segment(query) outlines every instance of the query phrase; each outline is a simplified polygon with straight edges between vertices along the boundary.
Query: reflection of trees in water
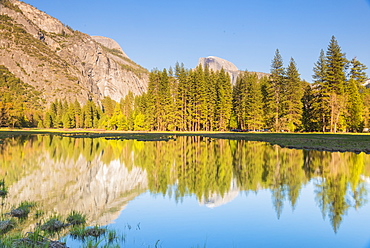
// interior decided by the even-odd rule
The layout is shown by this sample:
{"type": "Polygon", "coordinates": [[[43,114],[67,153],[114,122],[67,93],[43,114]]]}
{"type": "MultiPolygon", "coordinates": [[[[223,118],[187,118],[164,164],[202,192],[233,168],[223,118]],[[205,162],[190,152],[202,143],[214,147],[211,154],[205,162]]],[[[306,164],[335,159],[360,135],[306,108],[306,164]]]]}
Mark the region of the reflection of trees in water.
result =
{"type": "Polygon", "coordinates": [[[55,212],[66,216],[71,210],[79,211],[88,214],[89,224],[107,224],[117,217],[124,206],[138,195],[147,190],[146,173],[138,167],[133,168],[132,161],[125,166],[110,153],[114,144],[104,140],[62,138],[58,136],[36,136],[26,143],[22,142],[17,143],[15,139],[5,140],[6,148],[0,156],[0,161],[7,161],[0,164],[0,171],[4,173],[6,182],[10,187],[10,193],[8,199],[9,205],[15,205],[24,200],[38,201],[48,214],[55,212]],[[112,157],[109,163],[104,164],[102,157],[112,157]]]}
{"type": "Polygon", "coordinates": [[[13,182],[24,176],[22,166],[26,165],[37,170],[38,165],[31,163],[46,150],[54,161],[62,162],[68,160],[77,161],[82,155],[88,163],[97,159],[107,165],[114,161],[120,161],[130,170],[136,166],[146,171],[147,175],[148,186],[151,192],[166,195],[172,195],[177,201],[189,194],[195,194],[199,201],[207,202],[211,199],[216,202],[215,195],[223,197],[230,191],[231,185],[236,185],[239,190],[257,192],[261,189],[271,189],[272,201],[279,219],[286,201],[294,210],[302,187],[310,181],[314,179],[315,199],[324,217],[328,216],[332,224],[334,231],[337,231],[344,215],[350,207],[358,208],[365,204],[367,195],[366,184],[361,177],[369,168],[370,160],[369,155],[349,153],[336,153],[287,149],[259,142],[213,139],[196,136],[180,137],[176,140],[149,142],[130,140],[80,139],[47,135],[43,136],[22,137],[9,139],[1,146],[0,163],[0,175],[6,175],[13,182]]]}
{"type": "Polygon", "coordinates": [[[367,202],[367,193],[366,184],[361,178],[361,176],[364,172],[365,166],[369,165],[369,157],[363,153],[359,154],[349,153],[335,153],[311,151],[312,152],[307,152],[306,156],[310,156],[310,162],[309,167],[308,174],[316,178],[315,187],[316,200],[324,217],[328,215],[332,224],[334,231],[337,231],[344,215],[350,207],[359,208],[367,202]]]}

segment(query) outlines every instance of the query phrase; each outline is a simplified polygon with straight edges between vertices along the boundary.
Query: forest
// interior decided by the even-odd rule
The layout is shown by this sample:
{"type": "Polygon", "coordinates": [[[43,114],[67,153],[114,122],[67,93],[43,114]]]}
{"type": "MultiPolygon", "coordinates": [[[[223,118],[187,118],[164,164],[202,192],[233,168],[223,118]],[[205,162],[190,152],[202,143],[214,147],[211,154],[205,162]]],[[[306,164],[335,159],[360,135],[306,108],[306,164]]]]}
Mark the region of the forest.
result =
{"type": "Polygon", "coordinates": [[[107,96],[100,103],[88,101],[83,105],[76,101],[56,100],[48,106],[39,98],[40,93],[13,76],[4,66],[0,66],[0,127],[69,128],[94,128],[111,130],[158,131],[224,131],[232,129],[256,131],[293,132],[363,132],[369,125],[370,90],[363,85],[368,80],[365,70],[368,68],[355,58],[348,61],[333,35],[326,51],[322,50],[318,59],[313,68],[313,84],[301,80],[298,68],[293,58],[289,60],[288,67],[284,67],[283,59],[277,49],[273,58],[269,76],[261,77],[252,72],[241,72],[235,85],[231,85],[230,76],[224,70],[216,71],[198,66],[194,69],[186,69],[183,64],[177,63],[174,68],[160,70],[156,69],[152,70],[149,76],[148,89],[145,94],[137,96],[130,93],[118,103],[107,96]]]}

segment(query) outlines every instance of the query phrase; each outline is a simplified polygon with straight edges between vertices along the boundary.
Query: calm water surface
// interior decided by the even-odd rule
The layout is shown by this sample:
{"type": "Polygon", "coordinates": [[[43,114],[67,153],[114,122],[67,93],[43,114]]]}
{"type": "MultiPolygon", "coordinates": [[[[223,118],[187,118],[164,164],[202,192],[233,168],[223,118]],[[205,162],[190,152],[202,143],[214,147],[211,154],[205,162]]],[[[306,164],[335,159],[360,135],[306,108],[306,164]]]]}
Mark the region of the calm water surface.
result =
{"type": "MultiPolygon", "coordinates": [[[[72,210],[87,213],[89,225],[106,225],[125,235],[121,247],[370,247],[370,207],[367,201],[370,178],[370,156],[365,154],[307,151],[281,148],[260,142],[221,140],[198,137],[179,137],[175,140],[159,141],[114,140],[64,137],[43,135],[10,138],[0,145],[0,176],[4,177],[9,187],[8,206],[16,205],[25,200],[37,201],[45,208],[45,215],[56,213],[66,215],[72,210]]],[[[82,244],[67,237],[67,244],[71,247],[78,247],[82,244]]]]}

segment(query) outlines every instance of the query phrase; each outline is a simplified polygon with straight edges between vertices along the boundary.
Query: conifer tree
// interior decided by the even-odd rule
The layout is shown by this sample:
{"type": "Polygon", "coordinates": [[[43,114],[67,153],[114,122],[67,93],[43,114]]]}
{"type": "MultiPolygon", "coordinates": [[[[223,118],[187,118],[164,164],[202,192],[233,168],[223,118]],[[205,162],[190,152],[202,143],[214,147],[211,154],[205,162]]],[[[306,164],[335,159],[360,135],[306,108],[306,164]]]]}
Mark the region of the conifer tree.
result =
{"type": "Polygon", "coordinates": [[[75,126],[76,128],[80,128],[83,126],[82,115],[81,117],[82,113],[80,112],[82,112],[80,103],[76,99],[74,103],[75,119],[75,126]]]}
{"type": "MultiPolygon", "coordinates": [[[[310,112],[310,117],[309,119],[317,121],[318,125],[323,132],[325,132],[329,124],[330,116],[330,108],[329,110],[330,102],[330,96],[328,86],[325,82],[326,75],[327,69],[327,63],[324,51],[322,49],[318,60],[315,64],[313,69],[314,73],[313,77],[314,81],[312,91],[310,91],[312,99],[312,110],[314,110],[310,112]]],[[[305,114],[307,117],[307,112],[305,114]]],[[[306,126],[309,124],[307,122],[306,126]]]]}
{"type": "Polygon", "coordinates": [[[102,108],[105,115],[109,118],[113,116],[115,107],[116,106],[116,102],[109,97],[110,96],[105,96],[103,100],[102,101],[102,108]]]}
{"type": "Polygon", "coordinates": [[[187,110],[187,101],[189,89],[188,91],[187,75],[188,73],[185,69],[183,64],[176,63],[175,70],[175,75],[177,82],[177,90],[176,107],[175,105],[177,115],[178,115],[179,122],[178,126],[179,130],[184,131],[188,130],[187,124],[186,120],[188,115],[187,110]]]}
{"type": "Polygon", "coordinates": [[[271,68],[271,72],[269,85],[265,88],[265,94],[266,106],[268,114],[273,118],[269,120],[269,124],[272,126],[275,131],[279,131],[286,128],[286,114],[284,109],[285,97],[284,91],[286,87],[285,84],[285,69],[283,66],[283,62],[282,58],[278,49],[277,49],[275,53],[274,59],[272,61],[271,68]]]}
{"type": "Polygon", "coordinates": [[[324,84],[330,99],[329,105],[330,111],[330,131],[335,133],[336,132],[345,108],[345,90],[346,76],[345,71],[347,63],[347,60],[344,53],[342,53],[341,49],[335,37],[333,35],[329,44],[328,49],[326,53],[326,64],[327,66],[323,84],[324,84]]]}
{"type": "Polygon", "coordinates": [[[353,79],[360,85],[362,84],[368,79],[365,71],[367,68],[367,67],[355,58],[353,58],[350,63],[351,66],[349,75],[351,79],[353,79]]]}
{"type": "Polygon", "coordinates": [[[160,82],[161,80],[160,73],[158,70],[154,70],[149,74],[148,91],[148,96],[147,101],[146,112],[145,114],[147,118],[149,126],[150,126],[150,130],[158,130],[160,121],[161,121],[161,117],[158,114],[159,111],[161,107],[160,90],[160,82]]]}
{"type": "Polygon", "coordinates": [[[164,70],[160,73],[159,97],[160,103],[161,103],[157,112],[159,116],[158,130],[164,130],[164,131],[168,130],[168,126],[172,123],[173,123],[173,119],[174,119],[172,115],[173,107],[173,102],[171,97],[170,84],[169,77],[166,69],[162,69],[164,70]]]}
{"type": "Polygon", "coordinates": [[[287,113],[288,131],[294,131],[301,128],[301,123],[303,107],[302,101],[303,93],[303,89],[299,73],[295,62],[292,57],[287,69],[286,76],[286,80],[285,101],[284,108],[286,109],[287,113]]]}
{"type": "Polygon", "coordinates": [[[216,103],[216,107],[217,113],[216,111],[217,130],[222,131],[226,130],[228,128],[232,110],[232,89],[230,77],[222,68],[217,74],[217,79],[216,92],[217,98],[216,103]]]}
{"type": "Polygon", "coordinates": [[[315,107],[317,103],[318,99],[317,94],[315,91],[314,86],[310,84],[307,82],[303,81],[304,95],[303,93],[302,102],[303,106],[302,119],[302,127],[304,131],[310,132],[317,131],[321,131],[322,128],[320,120],[321,120],[321,116],[318,112],[319,109],[315,107]]]}
{"type": "Polygon", "coordinates": [[[351,78],[349,81],[348,87],[347,112],[347,124],[350,132],[362,132],[364,125],[364,121],[363,116],[364,112],[364,108],[362,96],[360,94],[357,82],[356,83],[355,79],[351,78]]]}
{"type": "Polygon", "coordinates": [[[249,129],[253,130],[257,130],[261,128],[263,124],[262,94],[261,89],[261,85],[258,80],[257,74],[253,73],[248,73],[247,76],[247,82],[246,86],[247,94],[247,99],[245,99],[246,113],[246,120],[245,122],[248,128],[249,129]]]}
{"type": "Polygon", "coordinates": [[[367,77],[365,70],[368,68],[364,65],[355,58],[349,62],[351,66],[349,76],[350,78],[348,83],[346,92],[347,96],[347,104],[346,108],[347,118],[347,124],[350,132],[362,132],[365,123],[364,118],[365,113],[364,102],[364,94],[365,90],[362,84],[366,81],[367,77]]]}
{"type": "Polygon", "coordinates": [[[233,110],[236,116],[238,125],[239,128],[244,130],[246,127],[245,121],[246,119],[246,101],[245,99],[247,95],[246,82],[246,76],[247,72],[243,72],[243,73],[239,75],[233,88],[233,110]]]}
{"type": "Polygon", "coordinates": [[[216,73],[212,70],[211,71],[207,65],[205,69],[206,90],[206,101],[207,105],[206,109],[207,113],[206,127],[206,131],[211,131],[215,130],[215,119],[217,95],[216,91],[217,81],[217,77],[216,73]]]}
{"type": "Polygon", "coordinates": [[[253,130],[260,129],[263,123],[263,110],[261,84],[258,79],[257,75],[254,73],[244,72],[238,77],[237,81],[233,90],[233,104],[235,113],[238,123],[239,128],[244,129],[249,129],[253,130]]]}

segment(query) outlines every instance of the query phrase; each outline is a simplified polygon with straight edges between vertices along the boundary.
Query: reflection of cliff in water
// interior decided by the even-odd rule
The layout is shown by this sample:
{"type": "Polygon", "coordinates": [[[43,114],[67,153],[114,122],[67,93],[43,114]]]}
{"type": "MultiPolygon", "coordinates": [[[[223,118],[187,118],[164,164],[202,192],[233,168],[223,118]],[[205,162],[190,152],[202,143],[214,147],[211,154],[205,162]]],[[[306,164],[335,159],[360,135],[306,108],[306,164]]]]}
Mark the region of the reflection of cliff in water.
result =
{"type": "MultiPolygon", "coordinates": [[[[37,201],[47,211],[54,212],[66,215],[72,210],[79,211],[87,214],[89,220],[89,224],[108,224],[118,217],[121,210],[125,207],[128,202],[147,189],[147,177],[146,172],[139,168],[133,167],[129,170],[124,163],[117,160],[113,160],[106,164],[102,162],[102,153],[94,154],[88,161],[85,156],[81,155],[76,159],[71,157],[60,159],[53,158],[52,155],[56,155],[55,150],[51,153],[49,151],[41,152],[36,149],[44,146],[36,146],[34,151],[37,156],[31,156],[31,153],[23,157],[22,163],[26,165],[32,162],[38,166],[29,168],[21,166],[19,167],[21,176],[10,186],[8,202],[12,205],[16,205],[25,200],[37,201]]],[[[35,144],[41,145],[37,141],[35,144]]],[[[56,142],[61,139],[55,139],[56,142]]]]}
{"type": "Polygon", "coordinates": [[[238,186],[237,185],[236,180],[233,180],[231,183],[230,188],[227,192],[222,195],[215,193],[210,194],[206,199],[201,199],[200,202],[201,205],[204,205],[210,208],[214,208],[217,207],[224,205],[234,200],[239,194],[240,190],[238,186]]]}
{"type": "Polygon", "coordinates": [[[127,202],[148,189],[153,193],[166,195],[177,200],[194,194],[200,203],[214,208],[231,201],[242,191],[258,193],[259,190],[270,190],[273,205],[278,219],[282,215],[285,204],[290,204],[294,210],[297,204],[301,190],[307,183],[313,183],[315,190],[315,198],[324,218],[329,216],[334,232],[338,230],[343,217],[349,208],[359,208],[367,202],[366,178],[370,176],[370,155],[350,153],[337,153],[288,149],[261,142],[210,139],[197,136],[179,137],[175,140],[146,142],[133,140],[106,140],[102,138],[74,138],[43,135],[8,139],[0,147],[0,176],[6,176],[6,181],[10,187],[10,199],[12,204],[16,204],[23,200],[38,200],[48,209],[64,213],[74,209],[86,213],[99,224],[109,223],[116,218],[127,202]]]}

